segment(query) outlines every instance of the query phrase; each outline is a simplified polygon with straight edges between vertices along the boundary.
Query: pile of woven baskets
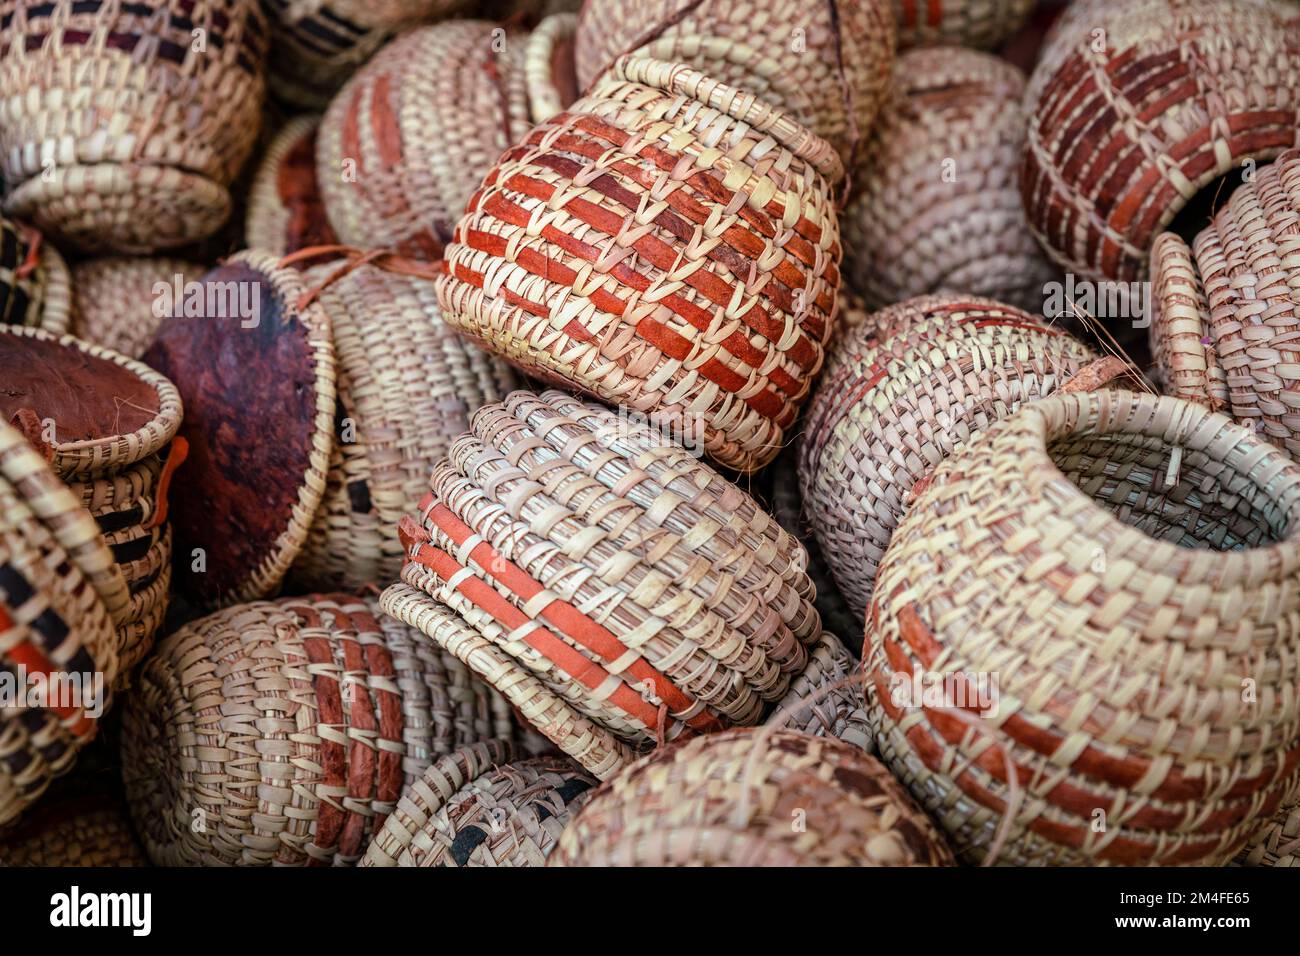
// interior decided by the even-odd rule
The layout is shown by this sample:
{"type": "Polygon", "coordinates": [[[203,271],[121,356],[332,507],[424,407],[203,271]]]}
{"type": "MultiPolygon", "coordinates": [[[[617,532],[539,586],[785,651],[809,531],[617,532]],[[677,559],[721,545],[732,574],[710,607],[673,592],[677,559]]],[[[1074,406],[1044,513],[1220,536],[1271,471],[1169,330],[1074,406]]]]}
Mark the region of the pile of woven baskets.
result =
{"type": "Polygon", "coordinates": [[[0,0],[0,866],[626,866],[1295,865],[1300,859],[1300,29],[1300,9],[1282,0],[384,0],[145,0],[130,4],[0,0]]]}

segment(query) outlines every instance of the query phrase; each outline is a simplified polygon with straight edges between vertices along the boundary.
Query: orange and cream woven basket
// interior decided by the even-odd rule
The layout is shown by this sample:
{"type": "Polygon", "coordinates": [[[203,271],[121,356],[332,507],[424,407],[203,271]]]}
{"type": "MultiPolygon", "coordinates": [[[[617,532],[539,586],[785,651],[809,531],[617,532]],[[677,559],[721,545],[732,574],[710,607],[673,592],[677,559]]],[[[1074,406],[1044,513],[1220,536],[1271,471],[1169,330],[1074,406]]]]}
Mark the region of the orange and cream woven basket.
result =
{"type": "Polygon", "coordinates": [[[982,49],[993,49],[1013,35],[1028,20],[1037,0],[892,0],[900,51],[915,47],[955,44],[982,49]]]}
{"type": "Polygon", "coordinates": [[[272,139],[260,162],[250,190],[245,230],[248,246],[284,256],[308,247],[337,244],[338,240],[326,216],[316,171],[316,147],[320,116],[312,115],[297,117],[285,123],[272,139]]]}
{"type": "Polygon", "coordinates": [[[564,113],[539,126],[503,155],[471,200],[447,250],[437,294],[446,321],[537,377],[577,388],[701,441],[712,459],[742,471],[752,471],[775,457],[821,364],[836,305],[841,249],[829,184],[841,176],[840,162],[828,144],[768,105],[685,66],[642,58],[621,58],[598,87],[564,113]]]}
{"type": "Polygon", "coordinates": [[[845,163],[849,162],[859,138],[870,128],[886,90],[895,46],[894,18],[887,0],[586,0],[579,19],[576,46],[577,73],[580,87],[587,91],[621,55],[631,53],[684,64],[726,84],[754,94],[831,144],[845,163]]]}
{"type": "Polygon", "coordinates": [[[1095,357],[1084,344],[1012,307],[979,298],[921,297],[878,312],[838,340],[804,419],[799,451],[799,475],[805,512],[840,591],[859,620],[865,612],[878,565],[913,491],[935,466],[976,433],[1027,403],[1054,391],[1095,357]]]}
{"type": "Polygon", "coordinates": [[[709,735],[651,754],[601,787],[565,830],[548,864],[555,866],[951,866],[953,858],[935,828],[899,784],[875,758],[842,741],[775,729],[739,729],[709,735]]]}
{"type": "Polygon", "coordinates": [[[400,585],[385,591],[381,605],[460,657],[516,705],[537,729],[601,780],[610,776],[641,748],[728,726],[756,724],[804,669],[821,632],[802,547],[744,493],[678,445],[639,423],[557,392],[520,392],[474,413],[471,433],[457,440],[431,475],[431,490],[415,518],[403,519],[400,532],[408,557],[400,585]]]}
{"type": "Polygon", "coordinates": [[[556,47],[555,25],[574,27],[570,16],[537,31],[537,48],[530,67],[528,34],[483,20],[457,20],[413,29],[386,46],[336,95],[321,124],[317,148],[318,180],[330,224],[343,242],[363,248],[389,248],[427,260],[439,259],[468,200],[500,154],[524,136],[533,124],[532,103],[544,114],[575,99],[577,91],[559,92],[558,80],[536,66],[550,60],[540,52],[556,47]]]}
{"type": "Polygon", "coordinates": [[[1250,181],[1241,185],[1208,227],[1199,233],[1191,247],[1179,236],[1167,232],[1157,239],[1151,259],[1154,310],[1149,336],[1157,375],[1167,392],[1223,412],[1296,457],[1300,455],[1300,312],[1296,306],[1300,275],[1300,150],[1291,150],[1258,171],[1250,181]]]}
{"type": "Polygon", "coordinates": [[[1205,209],[1222,190],[1221,177],[1234,177],[1300,143],[1295,104],[1300,101],[1300,13],[1292,3],[1233,0],[1074,0],[1053,29],[1029,83],[1025,103],[1030,120],[1020,187],[1030,225],[1051,256],[1067,270],[1088,279],[1143,280],[1154,239],[1166,228],[1189,235],[1181,225],[1190,216],[1191,233],[1203,226],[1205,209]]]}
{"type": "Polygon", "coordinates": [[[57,250],[34,231],[0,215],[0,324],[38,327],[57,334],[68,331],[71,307],[71,286],[68,266],[57,250]]]}
{"type": "Polygon", "coordinates": [[[841,216],[847,280],[862,293],[869,307],[880,308],[930,292],[984,295],[1038,315],[1044,309],[1044,286],[1057,274],[1028,229],[1019,189],[1019,171],[1027,121],[1020,105],[1026,81],[1016,66],[989,54],[951,46],[910,51],[896,60],[890,92],[863,147],[854,183],[856,194],[841,216]]]}
{"type": "Polygon", "coordinates": [[[165,284],[175,301],[178,285],[183,299],[185,284],[200,279],[208,267],[193,261],[166,257],[110,257],[84,259],[72,267],[73,308],[70,332],[76,337],[137,359],[147,350],[165,316],[160,313],[160,283],[165,284]]]}
{"type": "Polygon", "coordinates": [[[898,526],[877,578],[868,620],[868,700],[880,754],[944,830],[959,858],[968,862],[1092,865],[1225,864],[1300,785],[1300,698],[1294,693],[1300,649],[1300,470],[1289,457],[1223,416],[1182,400],[1123,390],[1050,395],[978,434],[941,465],[898,526]]]}
{"type": "Polygon", "coordinates": [[[9,188],[5,212],[32,220],[45,232],[84,249],[144,253],[183,245],[216,232],[231,212],[231,197],[228,188],[256,141],[264,89],[263,69],[269,37],[258,0],[215,0],[82,3],[77,0],[2,0],[0,14],[6,28],[0,36],[0,167],[9,188]]]}
{"type": "Polygon", "coordinates": [[[508,706],[455,660],[406,626],[379,614],[372,599],[318,595],[230,607],[184,627],[163,640],[144,667],[124,710],[121,759],[132,814],[150,858],[159,865],[351,865],[361,858],[369,841],[395,807],[404,786],[416,781],[435,758],[482,739],[523,738],[508,706]]]}
{"type": "Polygon", "coordinates": [[[371,842],[360,866],[449,867],[542,867],[571,818],[586,803],[598,782],[567,757],[540,757],[522,760],[508,741],[491,740],[476,743],[439,759],[405,790],[397,807],[371,842]]]}

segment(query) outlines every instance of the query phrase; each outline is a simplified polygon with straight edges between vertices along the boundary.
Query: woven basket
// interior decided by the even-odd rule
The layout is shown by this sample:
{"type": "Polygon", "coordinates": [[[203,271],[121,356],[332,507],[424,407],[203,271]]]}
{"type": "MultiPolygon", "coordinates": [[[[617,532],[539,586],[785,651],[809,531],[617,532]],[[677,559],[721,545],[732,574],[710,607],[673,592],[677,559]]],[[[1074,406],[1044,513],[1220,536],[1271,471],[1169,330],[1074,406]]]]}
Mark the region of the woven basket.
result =
{"type": "Polygon", "coordinates": [[[306,298],[309,291],[299,271],[260,251],[245,251],[234,256],[202,278],[202,308],[184,308],[165,321],[143,359],[175,382],[189,411],[182,430],[191,454],[171,492],[171,510],[177,553],[175,587],[198,607],[224,606],[273,594],[302,548],[326,492],[336,417],[335,360],[328,316],[319,301],[306,298]]]}
{"type": "MultiPolygon", "coordinates": [[[[111,690],[119,674],[118,645],[106,597],[120,610],[128,599],[127,587],[93,519],[21,433],[0,422],[0,667],[16,678],[23,667],[27,673],[102,675],[105,690],[111,690]]],[[[94,737],[97,725],[90,700],[47,701],[48,707],[0,706],[0,825],[10,822],[45,791],[52,779],[70,769],[77,751],[94,737]]],[[[107,708],[109,700],[103,696],[95,702],[107,708]]]]}
{"type": "Polygon", "coordinates": [[[1274,816],[1252,835],[1233,861],[1233,865],[1247,867],[1300,867],[1300,804],[1292,802],[1281,806],[1274,816]]]}
{"type": "Polygon", "coordinates": [[[895,32],[889,0],[637,0],[586,0],[578,24],[576,55],[579,86],[586,91],[621,54],[633,53],[688,65],[715,79],[759,97],[828,141],[845,163],[849,162],[859,137],[870,128],[885,93],[894,54],[895,32]]]}
{"type": "Polygon", "coordinates": [[[245,230],[248,246],[279,255],[285,255],[308,247],[337,244],[338,240],[326,216],[316,171],[316,145],[320,116],[299,116],[287,122],[274,137],[262,158],[251,188],[245,230]]]}
{"type": "Polygon", "coordinates": [[[1214,0],[1076,0],[1055,26],[1029,84],[1025,104],[1031,119],[1020,185],[1030,225],[1053,258],[1068,270],[1095,279],[1139,280],[1146,278],[1152,243],[1182,210],[1186,216],[1220,191],[1219,177],[1238,179],[1247,160],[1263,162],[1300,142],[1294,107],[1300,99],[1300,21],[1294,5],[1214,0]]]}
{"type": "Polygon", "coordinates": [[[997,47],[1019,30],[1035,7],[1036,0],[919,0],[892,0],[900,50],[921,46],[953,44],[984,49],[997,47]]]}
{"type": "Polygon", "coordinates": [[[758,732],[746,729],[712,734],[647,756],[601,788],[562,835],[549,866],[950,866],[953,860],[934,827],[880,762],[845,742],[783,730],[758,732]]]}
{"type": "Polygon", "coordinates": [[[373,839],[360,866],[457,867],[542,866],[574,814],[585,804],[598,782],[569,758],[543,757],[515,762],[514,748],[504,741],[482,741],[435,761],[405,792],[397,807],[373,839]]]}
{"type": "Polygon", "coordinates": [[[806,670],[792,680],[789,690],[766,720],[766,724],[815,736],[836,737],[869,752],[875,750],[861,687],[861,679],[854,677],[855,663],[851,655],[832,633],[824,630],[818,644],[811,649],[806,670]]]}
{"type": "MultiPolygon", "coordinates": [[[[392,581],[400,572],[404,553],[394,531],[402,516],[415,510],[428,489],[429,470],[446,453],[454,438],[468,429],[470,413],[485,403],[499,400],[517,384],[508,366],[457,336],[441,319],[431,282],[366,265],[329,284],[317,298],[331,322],[338,371],[334,445],[323,499],[291,572],[294,590],[353,588],[367,583],[392,581]]],[[[309,269],[303,281],[313,286],[327,283],[334,264],[309,269]]]]}
{"type": "Polygon", "coordinates": [[[522,738],[507,703],[471,677],[455,657],[431,646],[414,630],[378,614],[374,602],[335,594],[240,605],[200,619],[165,638],[142,669],[137,690],[129,697],[123,720],[122,761],[131,810],[150,859],[161,865],[351,865],[397,803],[402,788],[416,781],[434,759],[482,739],[522,738]]]}
{"type": "Polygon", "coordinates": [[[0,324],[40,327],[50,332],[61,333],[68,330],[71,292],[68,266],[51,243],[43,241],[33,230],[27,229],[0,215],[0,324]]]}
{"type": "Polygon", "coordinates": [[[1297,457],[1300,453],[1300,349],[1296,340],[1300,325],[1296,290],[1300,282],[1300,151],[1288,151],[1235,191],[1231,199],[1190,247],[1178,236],[1167,232],[1157,239],[1152,255],[1154,315],[1149,335],[1157,373],[1167,393],[1228,413],[1238,422],[1297,457]]]}
{"type": "Polygon", "coordinates": [[[1022,311],[979,298],[922,297],[879,312],[838,341],[806,415],[799,450],[799,475],[805,512],[840,591],[858,620],[863,618],[881,557],[917,483],[972,435],[1013,412],[1021,404],[1049,394],[1094,357],[1087,347],[1063,332],[1046,327],[1022,311]]]}
{"type": "Polygon", "coordinates": [[[985,430],[941,465],[898,527],[878,576],[868,623],[868,701],[880,753],[945,830],[960,859],[1015,864],[1223,864],[1300,783],[1300,702],[1294,692],[1300,655],[1300,470],[1286,456],[1228,420],[1189,402],[1123,391],[1054,395],[985,430]]]}
{"type": "Polygon", "coordinates": [[[847,280],[862,292],[870,308],[881,308],[924,293],[981,294],[1038,314],[1044,307],[1044,287],[1056,274],[1027,228],[1017,180],[1027,121],[1020,107],[1025,78],[1014,66],[991,55],[952,47],[910,51],[896,61],[890,93],[864,146],[854,184],[858,192],[841,217],[847,280]]]}
{"type": "Polygon", "coordinates": [[[527,132],[532,124],[530,103],[536,102],[541,114],[571,101],[576,92],[560,93],[558,83],[536,69],[544,51],[557,45],[554,29],[543,32],[530,65],[527,35],[483,20],[463,20],[416,28],[389,44],[347,84],[330,105],[321,126],[317,150],[318,178],[329,221],[343,242],[363,248],[392,248],[426,260],[439,259],[467,202],[498,156],[527,132]]]}
{"type": "Polygon", "coordinates": [[[181,5],[152,0],[136,3],[83,3],[72,0],[4,0],[0,10],[6,25],[0,47],[0,167],[10,190],[4,204],[7,213],[34,220],[41,229],[84,249],[142,253],[178,246],[214,233],[230,213],[228,186],[251,150],[257,134],[264,83],[262,74],[267,40],[265,19],[256,0],[199,0],[181,5]]]}
{"type": "Polygon", "coordinates": [[[285,0],[263,0],[270,20],[275,49],[270,60],[268,83],[273,96],[298,109],[318,111],[324,109],[342,84],[395,34],[415,24],[454,14],[468,6],[468,0],[285,0]]]}
{"type": "Polygon", "coordinates": [[[125,806],[101,794],[95,793],[84,796],[67,798],[52,805],[46,804],[24,818],[20,826],[0,833],[0,867],[140,867],[149,865],[131,829],[125,806]]]}
{"type": "Polygon", "coordinates": [[[820,365],[835,306],[840,244],[827,181],[839,178],[839,161],[828,145],[778,111],[683,66],[646,59],[623,58],[590,94],[505,153],[472,199],[447,251],[437,295],[447,321],[538,377],[590,393],[701,439],[708,454],[725,465],[749,472],[774,458],[820,365]]]}
{"type": "Polygon", "coordinates": [[[732,724],[757,724],[767,703],[781,699],[820,633],[802,548],[741,491],[672,442],[612,412],[556,392],[515,392],[501,404],[484,406],[472,417],[472,432],[453,443],[448,459],[435,467],[417,519],[404,519],[400,532],[409,557],[401,579],[427,598],[413,603],[411,590],[386,591],[383,609],[415,625],[466,662],[522,709],[526,719],[599,778],[606,779],[639,748],[732,724]],[[431,613],[430,601],[442,603],[460,618],[431,613]]]}
{"type": "Polygon", "coordinates": [[[151,343],[163,318],[155,312],[154,305],[158,300],[154,287],[161,282],[173,287],[179,275],[182,283],[199,279],[208,267],[189,260],[166,258],[101,257],[79,261],[72,269],[73,315],[70,332],[79,338],[134,358],[141,356],[151,343]]]}

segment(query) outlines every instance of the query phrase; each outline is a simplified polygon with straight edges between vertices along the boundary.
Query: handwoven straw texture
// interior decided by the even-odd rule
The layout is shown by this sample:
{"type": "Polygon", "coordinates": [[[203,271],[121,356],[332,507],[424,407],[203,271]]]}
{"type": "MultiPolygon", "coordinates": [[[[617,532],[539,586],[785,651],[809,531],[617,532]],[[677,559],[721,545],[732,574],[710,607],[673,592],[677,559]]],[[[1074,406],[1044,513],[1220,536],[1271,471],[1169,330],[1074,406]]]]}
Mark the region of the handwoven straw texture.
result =
{"type": "Polygon", "coordinates": [[[942,827],[961,860],[1018,864],[1224,864],[1300,781],[1300,475],[1285,454],[1219,415],[1179,399],[1105,390],[1053,395],[976,435],[941,466],[899,525],[880,570],[868,622],[868,701],[881,755],[942,827]],[[906,689],[924,681],[920,701],[906,689]]]}
{"type": "Polygon", "coordinates": [[[1052,30],[1029,84],[1025,102],[1030,121],[1020,188],[1031,228],[1053,258],[1067,270],[1094,279],[1144,280],[1153,241],[1198,192],[1225,174],[1238,174],[1245,160],[1265,161],[1300,142],[1296,111],[1300,98],[1300,35],[1292,5],[1234,0],[1075,0],[1052,30]]]}
{"type": "Polygon", "coordinates": [[[784,730],[733,730],[702,737],[649,755],[601,788],[562,835],[549,865],[572,866],[950,866],[953,859],[932,824],[878,760],[842,741],[784,730]]]}
{"type": "MultiPolygon", "coordinates": [[[[489,680],[506,695],[514,673],[530,674],[577,714],[634,748],[735,724],[754,724],[803,669],[820,630],[802,548],[746,495],[679,446],[642,425],[558,392],[514,392],[504,403],[482,407],[472,418],[472,432],[453,443],[448,459],[435,467],[417,519],[404,519],[400,533],[409,557],[401,578],[449,607],[508,660],[489,680]]],[[[572,732],[573,715],[562,710],[551,720],[530,719],[540,731],[603,780],[627,755],[607,747],[590,753],[574,746],[592,741],[572,732]]]]}
{"type": "Polygon", "coordinates": [[[1300,803],[1283,804],[1272,818],[1257,830],[1242,848],[1232,865],[1247,867],[1300,867],[1300,803]]]}
{"type": "Polygon", "coordinates": [[[263,0],[270,21],[274,45],[268,80],[273,95],[298,109],[323,110],[332,96],[357,68],[366,62],[391,36],[415,24],[454,14],[467,6],[469,0],[263,0]]]}
{"type": "Polygon", "coordinates": [[[330,223],[343,242],[363,248],[392,248],[428,260],[438,260],[465,205],[497,157],[526,133],[530,126],[525,64],[526,35],[482,20],[464,20],[419,27],[392,41],[347,83],[330,105],[320,128],[317,150],[318,180],[330,223]]]}
{"type": "Polygon", "coordinates": [[[74,0],[2,0],[0,14],[6,24],[0,52],[0,168],[9,187],[5,211],[33,220],[44,230],[86,249],[143,252],[181,245],[214,233],[229,214],[228,186],[254,145],[264,87],[263,70],[267,41],[265,19],[256,0],[200,0],[182,5],[153,0],[137,3],[81,3],[74,0]]]}
{"type": "Polygon", "coordinates": [[[68,330],[71,292],[68,267],[56,248],[50,243],[39,238],[35,232],[0,215],[0,324],[8,324],[39,327],[54,333],[62,333],[68,330]]]}
{"type": "Polygon", "coordinates": [[[513,762],[517,755],[507,741],[483,741],[454,752],[431,765],[420,778],[407,787],[397,807],[374,838],[360,866],[542,867],[572,816],[586,803],[598,782],[570,758],[544,757],[513,762]]]}
{"type": "Polygon", "coordinates": [[[155,286],[159,281],[173,287],[179,274],[182,284],[199,279],[206,270],[205,266],[189,260],[161,257],[102,257],[80,261],[72,268],[73,312],[71,332],[80,339],[114,350],[132,358],[139,358],[151,343],[164,316],[157,314],[155,286]]]}
{"type": "Polygon", "coordinates": [[[823,631],[819,642],[811,651],[806,669],[792,680],[790,688],[764,723],[814,736],[836,737],[871,753],[874,747],[859,678],[854,678],[855,662],[842,643],[830,631],[823,631]]]}
{"type": "Polygon", "coordinates": [[[1025,83],[1019,69],[992,55],[954,47],[913,50],[896,60],[890,91],[862,151],[854,185],[859,192],[842,215],[847,278],[875,310],[927,292],[983,295],[1037,314],[1043,310],[1044,286],[1056,273],[1028,229],[1020,195],[1018,175],[1027,121],[1020,105],[1025,83]]]}
{"type": "Polygon", "coordinates": [[[701,433],[705,450],[715,461],[747,472],[774,458],[822,361],[839,283],[840,243],[826,177],[839,163],[828,145],[778,111],[683,66],[645,59],[623,59],[589,95],[506,151],[470,202],[445,259],[437,293],[447,322],[536,375],[656,418],[684,434],[701,433]]]}
{"type": "Polygon", "coordinates": [[[574,50],[577,25],[577,13],[558,13],[547,17],[529,34],[523,63],[529,100],[529,120],[534,124],[546,121],[566,108],[577,99],[580,93],[577,84],[574,50]]]}
{"type": "MultiPolygon", "coordinates": [[[[402,516],[415,510],[428,488],[428,474],[456,437],[468,429],[470,414],[482,404],[499,400],[518,384],[508,365],[458,336],[440,317],[432,282],[365,265],[328,285],[317,298],[331,322],[337,366],[336,434],[324,497],[291,573],[297,589],[353,588],[367,583],[392,581],[402,569],[402,548],[394,531],[402,516]]],[[[304,281],[313,286],[324,283],[335,266],[326,264],[307,271],[304,281]]]]}
{"type": "Polygon", "coordinates": [[[317,177],[316,146],[320,115],[298,116],[285,123],[272,140],[261,160],[251,187],[245,230],[248,245],[274,254],[283,255],[308,247],[337,244],[338,240],[327,218],[317,177]]]}
{"type": "Polygon", "coordinates": [[[50,813],[43,813],[44,806],[11,832],[0,832],[0,867],[147,867],[148,862],[131,829],[125,808],[96,794],[89,798],[72,800],[50,807],[50,813]]]}
{"type": "Polygon", "coordinates": [[[878,564],[916,485],[968,438],[1027,403],[1050,393],[1094,357],[1088,348],[1063,332],[1046,327],[1022,311],[984,299],[930,296],[917,298],[882,311],[840,337],[805,417],[799,450],[799,476],[805,510],[840,591],[859,621],[866,610],[878,564]]]}
{"type": "Polygon", "coordinates": [[[369,839],[396,805],[403,786],[413,783],[435,758],[482,739],[513,738],[519,733],[506,702],[470,676],[456,658],[431,646],[418,632],[379,614],[373,600],[327,595],[250,603],[218,612],[170,634],[146,663],[124,713],[122,749],[124,776],[133,815],[151,860],[165,865],[351,865],[361,858],[369,839]]]}
{"type": "MultiPolygon", "coordinates": [[[[100,592],[83,567],[99,580],[112,579],[123,596],[126,590],[94,523],[19,433],[0,422],[0,666],[16,675],[22,667],[30,673],[101,675],[109,688],[119,674],[114,625],[100,592]]],[[[13,707],[0,707],[0,825],[11,821],[44,792],[51,780],[70,769],[77,751],[93,737],[98,727],[82,701],[35,710],[13,707]]]]}
{"type": "Polygon", "coordinates": [[[870,128],[885,93],[894,52],[895,30],[889,0],[637,0],[587,0],[580,15],[576,43],[576,60],[580,88],[589,89],[618,56],[632,52],[692,66],[715,79],[744,90],[785,111],[831,144],[845,163],[849,162],[858,139],[870,128]]]}
{"type": "Polygon", "coordinates": [[[953,44],[984,49],[996,47],[1016,32],[1024,23],[1035,6],[1035,0],[892,0],[900,51],[914,47],[953,44]]]}
{"type": "Polygon", "coordinates": [[[1300,151],[1291,150],[1257,172],[1251,181],[1241,185],[1190,248],[1174,233],[1161,234],[1152,252],[1154,314],[1150,334],[1157,374],[1168,393],[1222,411],[1295,457],[1300,456],[1300,314],[1296,293],[1300,285],[1300,151]]]}

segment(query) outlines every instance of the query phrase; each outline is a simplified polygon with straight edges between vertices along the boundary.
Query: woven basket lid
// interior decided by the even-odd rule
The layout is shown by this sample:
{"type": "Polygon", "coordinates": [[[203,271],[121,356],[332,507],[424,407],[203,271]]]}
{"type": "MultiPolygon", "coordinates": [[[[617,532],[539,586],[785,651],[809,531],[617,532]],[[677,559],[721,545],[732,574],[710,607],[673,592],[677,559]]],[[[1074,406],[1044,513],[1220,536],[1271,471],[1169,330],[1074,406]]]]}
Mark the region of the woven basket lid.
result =
{"type": "Polygon", "coordinates": [[[320,115],[298,116],[286,122],[272,140],[260,162],[251,188],[245,230],[249,246],[278,255],[285,255],[308,247],[337,244],[338,240],[326,215],[317,178],[316,145],[320,115]]]}
{"type": "Polygon", "coordinates": [[[1014,34],[1024,24],[1035,7],[1037,0],[933,0],[924,4],[909,0],[892,0],[900,50],[921,46],[952,44],[983,49],[993,49],[1014,34]]]}
{"type": "Polygon", "coordinates": [[[174,287],[178,275],[182,283],[201,278],[208,267],[191,260],[162,257],[112,257],[82,259],[72,268],[73,300],[73,317],[70,331],[75,337],[138,359],[152,342],[163,317],[155,312],[153,305],[158,301],[157,286],[161,283],[174,287]]]}
{"type": "Polygon", "coordinates": [[[335,402],[335,362],[328,317],[318,301],[303,302],[307,287],[296,269],[279,267],[276,258],[254,250],[237,254],[175,299],[172,317],[165,320],[143,359],[175,381],[190,411],[181,432],[189,444],[189,457],[171,491],[171,513],[178,555],[176,587],[190,599],[206,606],[224,605],[272,594],[299,551],[324,493],[334,430],[335,402]]]}
{"type": "Polygon", "coordinates": [[[1116,390],[1050,395],[983,431],[941,464],[898,527],[876,582],[865,658],[871,719],[880,753],[947,834],[958,857],[969,862],[1085,865],[1222,864],[1230,860],[1257,826],[1300,786],[1300,703],[1292,693],[1300,636],[1300,469],[1283,453],[1226,418],[1184,400],[1116,390]]]}
{"type": "Polygon", "coordinates": [[[507,741],[483,741],[442,758],[406,788],[397,807],[374,838],[359,866],[456,866],[542,866],[574,814],[584,805],[599,782],[569,758],[547,757],[520,760],[507,741]]]}
{"type": "Polygon", "coordinates": [[[912,50],[895,61],[890,90],[877,121],[864,141],[853,181],[855,195],[839,218],[844,238],[846,281],[862,292],[870,308],[881,308],[921,294],[944,293],[985,296],[1039,314],[1044,309],[1044,287],[1057,273],[1028,229],[1019,189],[1019,173],[1027,120],[1020,105],[1026,81],[1017,68],[994,55],[953,47],[912,50]]]}
{"type": "Polygon", "coordinates": [[[369,840],[395,806],[401,793],[437,758],[479,740],[507,738],[522,747],[530,745],[505,702],[467,674],[451,656],[430,648],[418,632],[380,616],[373,600],[342,595],[315,595],[234,606],[190,623],[165,638],[144,664],[124,712],[121,759],[132,813],[152,861],[168,865],[351,865],[361,857],[369,840]],[[245,812],[254,789],[257,813],[245,812]],[[250,765],[247,754],[263,755],[250,765]]]}
{"type": "Polygon", "coordinates": [[[548,864],[564,866],[951,866],[953,858],[932,824],[883,765],[858,748],[839,740],[768,728],[731,730],[701,737],[649,755],[601,787],[565,831],[548,864]]]}

